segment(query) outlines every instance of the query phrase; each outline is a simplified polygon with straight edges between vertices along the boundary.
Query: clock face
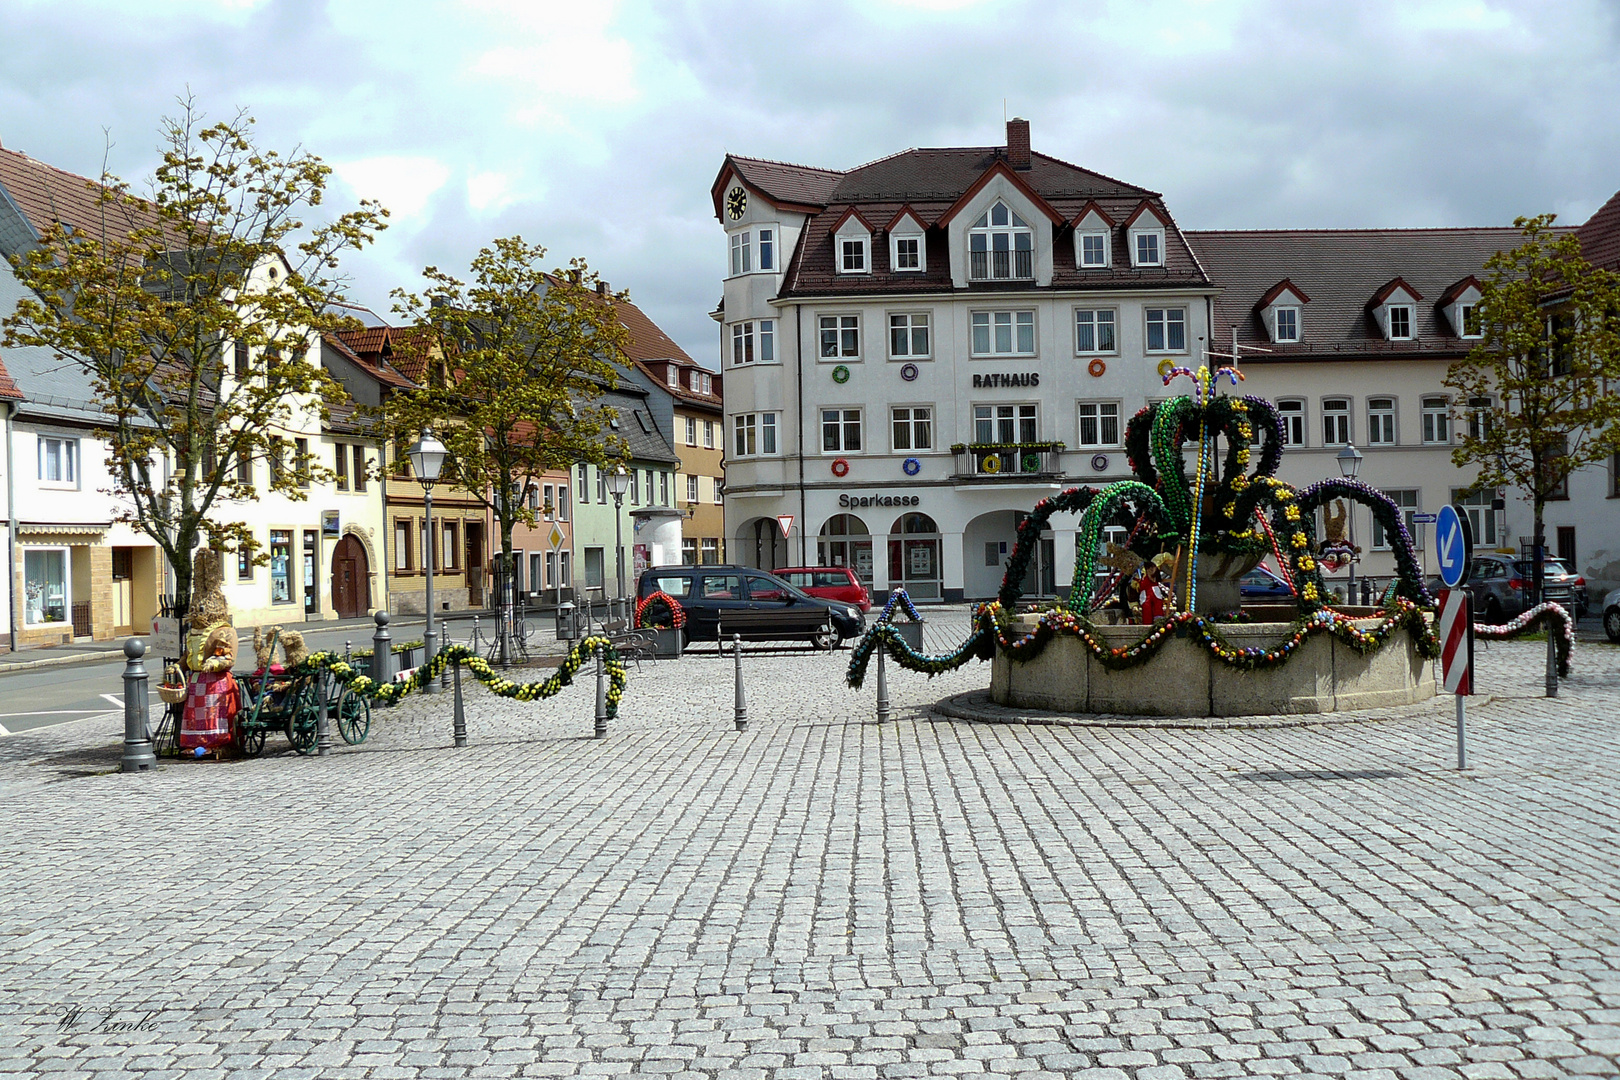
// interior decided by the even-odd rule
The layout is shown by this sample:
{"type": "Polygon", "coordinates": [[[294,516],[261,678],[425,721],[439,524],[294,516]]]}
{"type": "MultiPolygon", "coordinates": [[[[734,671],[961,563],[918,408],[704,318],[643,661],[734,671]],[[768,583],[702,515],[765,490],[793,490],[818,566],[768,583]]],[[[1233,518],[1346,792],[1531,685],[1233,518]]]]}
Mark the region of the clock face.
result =
{"type": "Polygon", "coordinates": [[[739,220],[747,210],[747,192],[740,186],[734,186],[727,195],[726,204],[729,217],[733,220],[739,220]]]}

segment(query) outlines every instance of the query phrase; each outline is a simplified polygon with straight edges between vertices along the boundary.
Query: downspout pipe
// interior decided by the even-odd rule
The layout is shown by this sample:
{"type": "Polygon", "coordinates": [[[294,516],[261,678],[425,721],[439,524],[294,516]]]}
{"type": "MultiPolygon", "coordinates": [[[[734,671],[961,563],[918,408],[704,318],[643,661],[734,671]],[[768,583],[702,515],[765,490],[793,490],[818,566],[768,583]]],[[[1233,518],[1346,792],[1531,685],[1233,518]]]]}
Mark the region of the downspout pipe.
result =
{"type": "Polygon", "coordinates": [[[802,322],[802,304],[795,304],[796,326],[795,330],[797,381],[797,435],[800,514],[800,540],[801,552],[798,565],[809,565],[807,553],[806,530],[808,525],[805,480],[804,434],[805,428],[804,392],[802,322]]]}
{"type": "Polygon", "coordinates": [[[8,638],[10,651],[18,652],[18,639],[15,566],[18,528],[18,520],[16,511],[13,462],[13,423],[18,407],[16,402],[8,402],[4,422],[7,524],[8,528],[7,561],[8,587],[8,638]]]}

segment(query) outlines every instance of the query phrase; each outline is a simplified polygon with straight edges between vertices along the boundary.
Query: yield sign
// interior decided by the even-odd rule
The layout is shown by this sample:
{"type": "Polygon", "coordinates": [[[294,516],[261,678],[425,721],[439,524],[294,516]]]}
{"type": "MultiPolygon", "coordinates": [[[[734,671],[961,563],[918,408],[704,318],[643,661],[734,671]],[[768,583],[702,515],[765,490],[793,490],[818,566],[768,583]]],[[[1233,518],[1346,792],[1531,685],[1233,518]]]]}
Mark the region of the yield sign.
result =
{"type": "Polygon", "coordinates": [[[784,539],[788,537],[794,519],[794,515],[779,515],[776,519],[784,539]]]}

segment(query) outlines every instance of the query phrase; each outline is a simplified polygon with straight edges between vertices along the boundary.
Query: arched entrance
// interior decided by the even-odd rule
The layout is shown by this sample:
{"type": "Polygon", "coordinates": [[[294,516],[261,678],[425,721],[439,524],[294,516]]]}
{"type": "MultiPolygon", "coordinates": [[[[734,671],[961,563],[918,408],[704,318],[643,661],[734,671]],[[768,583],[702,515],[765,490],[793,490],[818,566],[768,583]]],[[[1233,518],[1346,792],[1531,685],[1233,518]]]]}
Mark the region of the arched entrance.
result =
{"type": "Polygon", "coordinates": [[[332,559],[332,593],[334,608],[340,618],[357,618],[366,615],[370,609],[369,584],[369,566],[364,544],[355,536],[351,534],[343,536],[334,549],[332,559]]]}
{"type": "Polygon", "coordinates": [[[938,602],[943,599],[942,582],[941,540],[936,522],[925,513],[907,513],[896,519],[891,527],[888,545],[890,587],[902,585],[913,600],[938,602]]]}
{"type": "MultiPolygon", "coordinates": [[[[963,541],[964,592],[968,599],[994,598],[999,592],[1008,559],[1016,546],[1018,529],[1028,515],[1023,511],[999,510],[976,516],[964,528],[963,541]]],[[[1025,597],[1054,596],[1056,583],[1054,533],[1049,529],[1042,534],[1020,588],[1025,597]]]]}
{"type": "Polygon", "coordinates": [[[852,514],[838,514],[828,519],[820,529],[817,546],[817,565],[849,567],[854,569],[863,583],[870,589],[873,581],[873,548],[867,525],[861,518],[852,514]]]}
{"type": "Polygon", "coordinates": [[[760,517],[747,520],[739,528],[730,556],[735,564],[743,565],[769,570],[792,565],[787,538],[782,536],[779,523],[773,518],[760,517]]]}

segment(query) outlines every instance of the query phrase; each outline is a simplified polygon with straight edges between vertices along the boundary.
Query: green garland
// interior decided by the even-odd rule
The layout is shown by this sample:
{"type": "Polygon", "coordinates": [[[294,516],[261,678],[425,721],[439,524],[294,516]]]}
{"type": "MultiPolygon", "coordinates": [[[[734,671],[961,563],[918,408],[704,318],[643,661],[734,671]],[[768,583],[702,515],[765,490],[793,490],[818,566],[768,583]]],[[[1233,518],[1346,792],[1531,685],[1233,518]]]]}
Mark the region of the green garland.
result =
{"type": "Polygon", "coordinates": [[[475,651],[464,645],[450,645],[432,659],[415,669],[407,679],[397,682],[381,683],[359,673],[334,652],[314,653],[288,675],[295,677],[325,671],[349,690],[375,702],[394,704],[442,675],[448,662],[460,661],[472,675],[490,691],[502,697],[520,701],[531,701],[552,697],[571,684],[588,657],[600,653],[608,676],[607,714],[610,719],[615,717],[628,680],[626,667],[608,637],[594,636],[582,640],[572,648],[557,671],[548,679],[524,683],[515,682],[499,674],[475,651]]]}
{"type": "Polygon", "coordinates": [[[1239,670],[1264,670],[1282,665],[1311,634],[1328,633],[1365,656],[1382,648],[1397,629],[1404,627],[1412,634],[1419,655],[1430,660],[1439,657],[1439,641],[1417,604],[1397,596],[1384,609],[1380,623],[1367,631],[1356,627],[1351,619],[1327,608],[1302,615],[1291,624],[1282,642],[1269,647],[1236,647],[1222,632],[1215,618],[1182,611],[1157,622],[1142,638],[1125,647],[1113,648],[1097,638],[1095,624],[1070,611],[1050,611],[1041,615],[1033,631],[1010,637],[1011,618],[998,602],[979,605],[974,612],[975,632],[954,653],[930,657],[910,650],[891,627],[880,625],[870,629],[853,650],[845,681],[853,688],[861,687],[874,648],[881,647],[902,667],[931,676],[963,666],[971,659],[991,659],[998,647],[1020,663],[1033,660],[1058,633],[1079,637],[1096,659],[1111,670],[1123,670],[1149,662],[1172,636],[1189,636],[1205,647],[1217,659],[1239,670]]]}

